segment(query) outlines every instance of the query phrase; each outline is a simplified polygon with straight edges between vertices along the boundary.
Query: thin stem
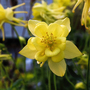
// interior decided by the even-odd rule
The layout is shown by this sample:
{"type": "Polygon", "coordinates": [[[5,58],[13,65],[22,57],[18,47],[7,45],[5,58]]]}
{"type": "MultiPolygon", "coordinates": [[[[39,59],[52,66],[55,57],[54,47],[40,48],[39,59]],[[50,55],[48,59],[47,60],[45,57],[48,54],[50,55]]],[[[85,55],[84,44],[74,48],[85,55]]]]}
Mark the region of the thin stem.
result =
{"type": "MultiPolygon", "coordinates": [[[[19,36],[14,26],[12,25],[11,25],[16,34],[19,40],[19,38],[19,36]]],[[[18,41],[20,41],[20,44],[22,48],[23,46],[20,40],[18,41]]]]}
{"type": "Polygon", "coordinates": [[[76,90],[74,84],[68,79],[67,74],[66,72],[65,77],[69,83],[73,86],[74,90],[76,90]]]}
{"type": "Polygon", "coordinates": [[[78,68],[73,60],[72,61],[73,63],[78,72],[81,77],[84,84],[86,84],[83,76],[79,67],[78,68]]]}
{"type": "MultiPolygon", "coordinates": [[[[88,63],[87,75],[87,81],[86,86],[87,84],[87,90],[89,90],[89,70],[90,58],[90,51],[89,52],[89,56],[88,63]]],[[[89,51],[90,50],[90,43],[89,41],[89,51]]],[[[90,40],[90,36],[88,36],[89,38],[90,40]]]]}
{"type": "Polygon", "coordinates": [[[89,37],[89,35],[86,39],[85,43],[85,47],[84,47],[83,51],[88,47],[87,44],[88,46],[89,37]]]}
{"type": "Polygon", "coordinates": [[[48,67],[48,75],[49,73],[48,82],[49,90],[51,90],[51,81],[50,80],[51,72],[48,67]]]}
{"type": "Polygon", "coordinates": [[[56,77],[54,73],[54,84],[55,90],[57,90],[56,81],[56,77]]]}
{"type": "Polygon", "coordinates": [[[34,61],[34,72],[36,85],[36,90],[38,90],[37,79],[37,73],[36,66],[35,62],[37,61],[34,61]]]}

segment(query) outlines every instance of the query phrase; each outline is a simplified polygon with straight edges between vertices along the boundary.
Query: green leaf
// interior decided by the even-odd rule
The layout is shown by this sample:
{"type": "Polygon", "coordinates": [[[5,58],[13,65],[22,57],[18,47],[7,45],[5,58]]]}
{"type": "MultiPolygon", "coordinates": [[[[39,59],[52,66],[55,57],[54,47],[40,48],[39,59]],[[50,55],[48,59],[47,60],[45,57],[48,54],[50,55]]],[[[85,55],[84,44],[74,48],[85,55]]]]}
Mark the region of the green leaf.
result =
{"type": "Polygon", "coordinates": [[[11,88],[11,89],[15,87],[17,87],[22,83],[23,79],[20,79],[15,82],[13,84],[11,88]]]}

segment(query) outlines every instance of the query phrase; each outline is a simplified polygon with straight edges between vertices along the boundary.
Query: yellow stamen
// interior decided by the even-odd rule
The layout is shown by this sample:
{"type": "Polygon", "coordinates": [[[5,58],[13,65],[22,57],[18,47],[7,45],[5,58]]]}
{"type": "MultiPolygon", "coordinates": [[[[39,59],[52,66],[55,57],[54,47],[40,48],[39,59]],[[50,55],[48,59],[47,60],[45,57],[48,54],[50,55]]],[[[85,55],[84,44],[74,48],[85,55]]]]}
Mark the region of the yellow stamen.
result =
{"type": "Polygon", "coordinates": [[[14,14],[19,13],[29,13],[26,11],[14,11],[14,14]]]}
{"type": "Polygon", "coordinates": [[[45,62],[42,62],[40,65],[41,68],[43,66],[45,62]]]}
{"type": "Polygon", "coordinates": [[[11,8],[11,9],[15,9],[21,6],[25,5],[25,3],[24,3],[17,5],[11,8]]]}

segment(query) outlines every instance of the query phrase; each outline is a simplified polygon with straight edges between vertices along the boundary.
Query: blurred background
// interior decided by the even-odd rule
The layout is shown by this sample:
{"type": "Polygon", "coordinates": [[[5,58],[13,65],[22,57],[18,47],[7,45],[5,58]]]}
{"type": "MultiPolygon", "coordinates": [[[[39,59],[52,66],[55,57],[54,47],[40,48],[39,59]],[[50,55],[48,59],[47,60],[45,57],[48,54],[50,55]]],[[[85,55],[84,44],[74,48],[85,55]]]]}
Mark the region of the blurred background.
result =
{"type": "MultiPolygon", "coordinates": [[[[5,55],[0,57],[0,90],[49,90],[49,85],[48,87],[49,81],[48,82],[49,76],[49,72],[50,74],[51,86],[51,90],[55,90],[54,83],[53,74],[49,69],[47,62],[42,66],[44,67],[40,67],[35,60],[32,60],[24,57],[18,54],[18,53],[26,44],[29,37],[32,36],[28,29],[19,26],[15,26],[16,32],[9,23],[4,23],[3,25],[5,32],[5,41],[2,40],[2,32],[0,29],[0,55],[5,55]]],[[[80,84],[77,86],[76,87],[77,83],[84,82],[86,78],[86,69],[87,71],[89,48],[88,50],[89,44],[89,39],[87,39],[89,35],[89,31],[87,31],[85,30],[85,26],[81,26],[81,21],[80,23],[81,17],[83,3],[77,8],[75,13],[72,13],[72,10],[77,0],[65,0],[62,2],[63,1],[59,2],[64,4],[61,5],[66,7],[65,8],[63,12],[65,17],[69,17],[71,23],[71,27],[72,29],[67,39],[73,41],[75,44],[85,56],[79,57],[72,60],[66,60],[67,65],[67,69],[66,74],[64,77],[60,77],[56,76],[56,78],[57,90],[74,90],[74,86],[75,86],[77,90],[85,90],[85,86],[84,83],[80,84]],[[76,68],[78,65],[79,69],[76,68]],[[70,4],[65,4],[68,3],[70,4]]],[[[25,20],[34,19],[34,17],[32,14],[32,8],[33,6],[36,2],[41,3],[41,0],[0,0],[0,4],[5,8],[14,6],[23,3],[27,3],[24,5],[14,10],[17,11],[26,11],[29,13],[21,14],[15,14],[14,17],[19,18],[25,20]]],[[[49,6],[52,2],[56,0],[45,0],[49,6]]],[[[58,19],[54,17],[54,21],[58,19]]],[[[46,21],[44,19],[44,17],[42,21],[46,21]]],[[[88,26],[90,22],[88,20],[88,26]]]]}

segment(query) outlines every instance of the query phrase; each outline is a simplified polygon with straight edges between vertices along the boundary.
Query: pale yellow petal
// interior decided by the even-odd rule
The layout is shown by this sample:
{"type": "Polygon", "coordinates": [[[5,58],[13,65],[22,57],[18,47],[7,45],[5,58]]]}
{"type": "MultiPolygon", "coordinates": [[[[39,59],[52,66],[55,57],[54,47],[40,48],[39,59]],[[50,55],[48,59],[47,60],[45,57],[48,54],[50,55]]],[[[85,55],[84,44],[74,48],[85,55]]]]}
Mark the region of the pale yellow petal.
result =
{"type": "Polygon", "coordinates": [[[43,51],[38,51],[35,56],[35,59],[40,62],[45,62],[48,58],[45,54],[45,52],[43,51]]]}
{"type": "Polygon", "coordinates": [[[61,25],[62,32],[61,33],[61,37],[67,37],[69,33],[69,31],[65,25],[61,25]]]}
{"type": "Polygon", "coordinates": [[[13,14],[14,14],[11,8],[7,8],[6,10],[5,8],[5,12],[6,14],[5,15],[8,20],[13,20],[13,14]]]}
{"type": "Polygon", "coordinates": [[[52,61],[55,62],[59,62],[64,59],[64,52],[62,51],[60,51],[60,53],[52,57],[52,61]]]}
{"type": "Polygon", "coordinates": [[[82,55],[82,54],[76,46],[70,41],[66,41],[66,47],[64,51],[65,57],[65,58],[70,59],[77,57],[81,55],[82,55]]]}
{"type": "Polygon", "coordinates": [[[52,50],[49,49],[51,48],[46,48],[45,53],[46,56],[51,57],[57,55],[60,51],[61,50],[57,47],[52,50]]]}
{"type": "Polygon", "coordinates": [[[35,54],[38,52],[35,50],[30,50],[27,45],[18,53],[26,57],[31,59],[35,59],[35,54]]]}
{"type": "Polygon", "coordinates": [[[57,40],[57,45],[60,49],[61,50],[63,51],[65,49],[66,45],[66,38],[64,37],[58,37],[57,40]]]}
{"type": "Polygon", "coordinates": [[[51,34],[51,32],[54,36],[59,37],[60,37],[62,30],[61,26],[59,24],[55,23],[51,23],[48,27],[48,33],[51,34]]]}
{"type": "Polygon", "coordinates": [[[41,38],[46,35],[47,30],[48,26],[45,22],[41,22],[43,23],[38,24],[35,28],[34,32],[37,36],[41,38]]]}
{"type": "Polygon", "coordinates": [[[66,43],[62,43],[57,46],[61,49],[59,50],[63,50],[61,51],[65,50],[66,46],[66,43]]]}
{"type": "Polygon", "coordinates": [[[33,38],[34,38],[36,37],[32,37],[28,39],[28,41],[27,45],[30,50],[36,50],[36,49],[33,43],[32,42],[33,38]]]}
{"type": "Polygon", "coordinates": [[[61,61],[56,63],[51,60],[48,60],[48,64],[51,71],[58,76],[59,76],[63,77],[66,71],[66,64],[64,60],[61,61]]]}
{"type": "Polygon", "coordinates": [[[32,43],[35,47],[36,49],[41,51],[42,50],[45,48],[45,44],[43,44],[41,43],[41,39],[37,37],[34,38],[33,37],[31,41],[32,43]]]}
{"type": "Polygon", "coordinates": [[[28,27],[30,31],[34,36],[35,34],[34,33],[34,29],[37,24],[37,23],[41,22],[37,20],[29,20],[28,23],[28,27]]]}
{"type": "Polygon", "coordinates": [[[71,31],[70,22],[69,18],[66,18],[62,20],[58,20],[53,23],[56,23],[60,25],[64,25],[68,28],[69,32],[71,31]]]}
{"type": "Polygon", "coordinates": [[[3,6],[0,4],[0,10],[4,10],[3,6]]]}

